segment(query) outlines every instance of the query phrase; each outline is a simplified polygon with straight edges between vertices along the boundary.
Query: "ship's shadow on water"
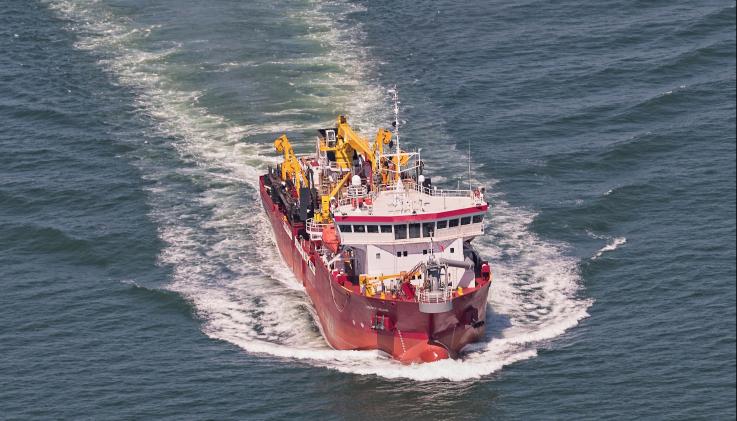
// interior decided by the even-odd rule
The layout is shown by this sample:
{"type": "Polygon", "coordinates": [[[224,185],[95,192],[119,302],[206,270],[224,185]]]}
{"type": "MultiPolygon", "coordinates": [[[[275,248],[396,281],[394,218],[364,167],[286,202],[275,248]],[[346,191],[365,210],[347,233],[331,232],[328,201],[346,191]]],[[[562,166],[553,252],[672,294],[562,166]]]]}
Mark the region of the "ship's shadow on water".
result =
{"type": "Polygon", "coordinates": [[[465,346],[461,351],[459,358],[462,360],[475,354],[485,351],[494,341],[503,339],[505,336],[505,331],[513,326],[511,317],[509,315],[495,312],[492,307],[491,303],[487,303],[485,323],[485,329],[483,338],[476,342],[471,343],[465,346]]]}
{"type": "Polygon", "coordinates": [[[486,326],[484,338],[484,342],[489,342],[495,339],[499,339],[503,337],[504,330],[512,327],[511,317],[505,314],[497,313],[492,308],[491,304],[487,303],[486,326]]]}

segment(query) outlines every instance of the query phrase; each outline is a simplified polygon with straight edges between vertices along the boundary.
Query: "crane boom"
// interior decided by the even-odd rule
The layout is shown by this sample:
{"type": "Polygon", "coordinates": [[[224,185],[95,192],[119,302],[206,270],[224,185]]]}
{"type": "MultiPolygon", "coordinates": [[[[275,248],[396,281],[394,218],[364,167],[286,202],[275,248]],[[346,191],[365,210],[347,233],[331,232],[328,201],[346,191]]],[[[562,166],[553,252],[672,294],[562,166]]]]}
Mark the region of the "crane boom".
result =
{"type": "Polygon", "coordinates": [[[347,122],[347,117],[340,115],[337,120],[337,135],[338,139],[342,138],[354,150],[364,155],[366,159],[373,161],[374,159],[369,143],[366,139],[357,134],[347,122]]]}
{"type": "Polygon", "coordinates": [[[277,152],[283,153],[284,160],[281,165],[281,178],[284,182],[288,180],[292,181],[299,195],[301,185],[308,186],[309,184],[308,180],[290,143],[286,135],[284,134],[274,141],[274,146],[277,152]]]}
{"type": "Polygon", "coordinates": [[[340,190],[348,180],[352,174],[348,173],[337,183],[335,185],[330,192],[329,195],[324,195],[320,197],[321,203],[321,213],[315,215],[317,222],[327,222],[331,220],[330,213],[330,202],[331,198],[335,198],[340,190]]]}
{"type": "MultiPolygon", "coordinates": [[[[377,132],[373,145],[370,145],[368,140],[356,133],[348,123],[346,116],[340,115],[337,119],[337,131],[336,136],[338,141],[334,148],[321,148],[324,150],[331,150],[336,152],[337,161],[345,168],[347,168],[353,156],[354,151],[363,155],[365,159],[371,163],[373,172],[379,171],[380,162],[379,158],[384,154],[384,146],[391,143],[393,135],[391,131],[381,128],[377,132]]],[[[405,165],[411,157],[407,154],[401,153],[400,164],[405,165]]]]}

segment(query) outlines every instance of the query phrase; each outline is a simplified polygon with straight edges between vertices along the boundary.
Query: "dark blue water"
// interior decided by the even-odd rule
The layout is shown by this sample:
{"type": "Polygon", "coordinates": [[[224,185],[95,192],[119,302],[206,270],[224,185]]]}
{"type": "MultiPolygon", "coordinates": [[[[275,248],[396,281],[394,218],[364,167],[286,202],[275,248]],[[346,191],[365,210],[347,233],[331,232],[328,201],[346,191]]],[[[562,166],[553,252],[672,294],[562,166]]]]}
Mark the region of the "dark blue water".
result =
{"type": "Polygon", "coordinates": [[[735,419],[735,5],[734,1],[678,2],[430,2],[267,0],[200,2],[189,0],[3,0],[0,9],[0,419],[378,419],[735,419]],[[404,147],[422,148],[436,183],[452,186],[467,182],[467,149],[470,144],[475,183],[490,187],[493,210],[487,234],[476,242],[494,266],[488,340],[470,348],[461,360],[407,368],[371,352],[334,352],[322,341],[309,301],[276,254],[256,196],[256,178],[275,158],[270,141],[286,130],[300,151],[310,151],[314,128],[325,126],[341,112],[368,134],[391,121],[387,89],[396,83],[401,92],[404,147]]]}

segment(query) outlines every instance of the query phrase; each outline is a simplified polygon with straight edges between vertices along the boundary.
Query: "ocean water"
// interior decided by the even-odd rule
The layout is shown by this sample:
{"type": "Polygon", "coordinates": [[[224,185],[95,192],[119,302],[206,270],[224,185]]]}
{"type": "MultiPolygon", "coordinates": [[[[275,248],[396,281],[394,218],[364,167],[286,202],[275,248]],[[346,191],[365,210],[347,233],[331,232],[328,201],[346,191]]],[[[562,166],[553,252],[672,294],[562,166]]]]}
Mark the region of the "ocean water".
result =
{"type": "Polygon", "coordinates": [[[185,0],[2,0],[0,12],[0,419],[735,419],[735,1],[501,2],[318,0],[193,1],[185,0]],[[270,142],[286,130],[299,152],[311,151],[315,128],[327,126],[341,112],[368,135],[392,119],[387,89],[397,84],[401,93],[404,147],[422,148],[435,183],[451,187],[466,182],[469,147],[474,183],[487,186],[493,208],[485,236],[475,241],[494,267],[487,340],[469,347],[461,360],[405,367],[373,352],[333,351],[322,340],[309,300],[279,258],[256,196],[257,176],[276,160],[270,142]]]}

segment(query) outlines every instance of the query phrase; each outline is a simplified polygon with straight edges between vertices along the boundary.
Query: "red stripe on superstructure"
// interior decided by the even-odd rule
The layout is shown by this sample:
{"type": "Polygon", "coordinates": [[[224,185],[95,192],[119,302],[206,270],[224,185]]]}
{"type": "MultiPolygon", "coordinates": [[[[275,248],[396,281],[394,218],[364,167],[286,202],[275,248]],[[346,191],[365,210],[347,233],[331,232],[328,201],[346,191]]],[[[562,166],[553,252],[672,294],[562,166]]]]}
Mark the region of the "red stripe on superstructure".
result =
{"type": "Polygon", "coordinates": [[[488,209],[488,203],[480,206],[436,213],[429,213],[409,215],[393,216],[366,216],[362,215],[358,216],[346,216],[334,215],[335,220],[338,222],[362,222],[366,223],[373,222],[379,223],[384,222],[422,221],[434,220],[448,218],[456,216],[475,214],[487,211],[488,209]]]}

